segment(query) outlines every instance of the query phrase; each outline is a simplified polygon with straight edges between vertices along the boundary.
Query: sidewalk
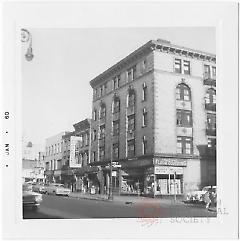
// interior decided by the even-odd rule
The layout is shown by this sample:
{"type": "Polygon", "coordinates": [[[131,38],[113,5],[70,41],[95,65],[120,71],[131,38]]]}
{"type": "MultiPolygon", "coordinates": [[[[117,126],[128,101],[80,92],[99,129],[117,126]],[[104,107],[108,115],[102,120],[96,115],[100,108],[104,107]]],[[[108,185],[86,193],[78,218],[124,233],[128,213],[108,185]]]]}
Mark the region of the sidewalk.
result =
{"type": "MultiPolygon", "coordinates": [[[[162,203],[169,204],[182,205],[186,205],[181,201],[183,200],[176,200],[175,204],[173,198],[174,197],[162,198],[157,198],[159,197],[153,198],[149,197],[135,196],[121,196],[117,195],[113,197],[113,202],[121,202],[127,204],[146,203],[159,203],[164,204],[162,203]]],[[[73,198],[81,199],[96,200],[111,202],[112,201],[108,200],[108,195],[100,194],[89,194],[77,192],[71,192],[69,196],[73,198]]]]}

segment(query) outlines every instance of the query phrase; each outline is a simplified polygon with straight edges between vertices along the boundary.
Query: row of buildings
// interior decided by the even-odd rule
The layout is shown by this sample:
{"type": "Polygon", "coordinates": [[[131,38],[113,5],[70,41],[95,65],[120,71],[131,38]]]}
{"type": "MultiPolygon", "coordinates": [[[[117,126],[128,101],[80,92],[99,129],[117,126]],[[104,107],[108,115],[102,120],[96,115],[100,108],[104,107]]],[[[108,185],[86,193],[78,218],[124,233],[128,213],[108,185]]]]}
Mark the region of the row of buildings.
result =
{"type": "Polygon", "coordinates": [[[60,182],[70,185],[77,190],[85,192],[94,187],[96,192],[107,193],[109,189],[110,175],[110,161],[114,163],[112,171],[113,188],[114,192],[120,194],[169,195],[176,193],[180,195],[194,189],[198,189],[205,185],[216,185],[216,56],[205,52],[174,45],[167,41],[159,39],[150,41],[90,81],[93,90],[92,107],[92,117],[79,122],[73,125],[75,131],[69,132],[63,132],[46,140],[45,171],[46,180],[60,182]]]}
{"type": "Polygon", "coordinates": [[[44,173],[45,167],[44,158],[45,154],[41,145],[30,142],[32,141],[22,140],[22,182],[44,182],[44,173]]]}

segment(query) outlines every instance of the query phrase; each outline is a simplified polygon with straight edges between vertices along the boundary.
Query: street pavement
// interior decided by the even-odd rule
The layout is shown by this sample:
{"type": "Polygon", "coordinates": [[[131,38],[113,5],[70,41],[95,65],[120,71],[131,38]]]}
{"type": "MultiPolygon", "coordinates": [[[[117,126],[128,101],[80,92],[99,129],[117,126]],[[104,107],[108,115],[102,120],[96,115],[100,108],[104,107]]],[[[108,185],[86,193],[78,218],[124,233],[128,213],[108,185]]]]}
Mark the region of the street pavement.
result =
{"type": "Polygon", "coordinates": [[[24,209],[23,214],[23,219],[70,219],[93,218],[155,218],[184,217],[216,217],[216,213],[207,211],[203,205],[190,204],[186,204],[180,201],[174,202],[173,200],[165,199],[158,199],[135,197],[115,197],[113,201],[109,201],[103,198],[96,199],[95,201],[93,196],[92,200],[75,196],[67,197],[48,195],[43,195],[43,200],[37,211],[34,211],[30,209],[24,209]]]}

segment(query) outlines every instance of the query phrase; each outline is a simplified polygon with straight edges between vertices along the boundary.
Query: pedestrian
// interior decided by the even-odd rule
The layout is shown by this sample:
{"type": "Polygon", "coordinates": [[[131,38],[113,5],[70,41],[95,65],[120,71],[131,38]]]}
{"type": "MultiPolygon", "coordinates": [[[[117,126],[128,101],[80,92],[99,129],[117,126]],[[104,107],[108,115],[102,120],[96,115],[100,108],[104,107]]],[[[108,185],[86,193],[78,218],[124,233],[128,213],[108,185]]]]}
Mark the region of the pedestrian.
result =
{"type": "Polygon", "coordinates": [[[208,209],[210,207],[211,203],[210,192],[212,191],[208,190],[210,191],[207,191],[205,195],[206,209],[208,209]]]}

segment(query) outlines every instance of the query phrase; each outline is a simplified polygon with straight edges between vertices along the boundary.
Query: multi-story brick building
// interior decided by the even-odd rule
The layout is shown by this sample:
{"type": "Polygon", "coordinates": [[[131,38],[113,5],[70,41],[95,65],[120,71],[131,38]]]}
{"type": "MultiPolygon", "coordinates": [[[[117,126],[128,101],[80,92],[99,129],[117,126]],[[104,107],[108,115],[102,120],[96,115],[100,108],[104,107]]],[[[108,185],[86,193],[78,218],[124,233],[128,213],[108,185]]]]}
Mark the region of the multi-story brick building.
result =
{"type": "Polygon", "coordinates": [[[156,41],[150,41],[95,78],[90,83],[93,89],[92,116],[92,137],[90,165],[98,167],[98,175],[103,177],[101,181],[103,186],[109,186],[109,164],[111,159],[119,164],[119,168],[113,168],[113,184],[115,188],[120,187],[119,192],[129,194],[142,193],[152,195],[165,195],[176,193],[181,194],[204,185],[216,185],[216,55],[175,45],[160,39],[156,41]]]}
{"type": "Polygon", "coordinates": [[[91,119],[86,119],[73,125],[75,131],[69,132],[63,132],[47,139],[46,144],[45,170],[46,180],[49,182],[57,182],[62,183],[72,188],[72,190],[79,190],[88,189],[91,182],[91,173],[94,168],[88,166],[89,162],[89,156],[91,145],[91,119]]]}

